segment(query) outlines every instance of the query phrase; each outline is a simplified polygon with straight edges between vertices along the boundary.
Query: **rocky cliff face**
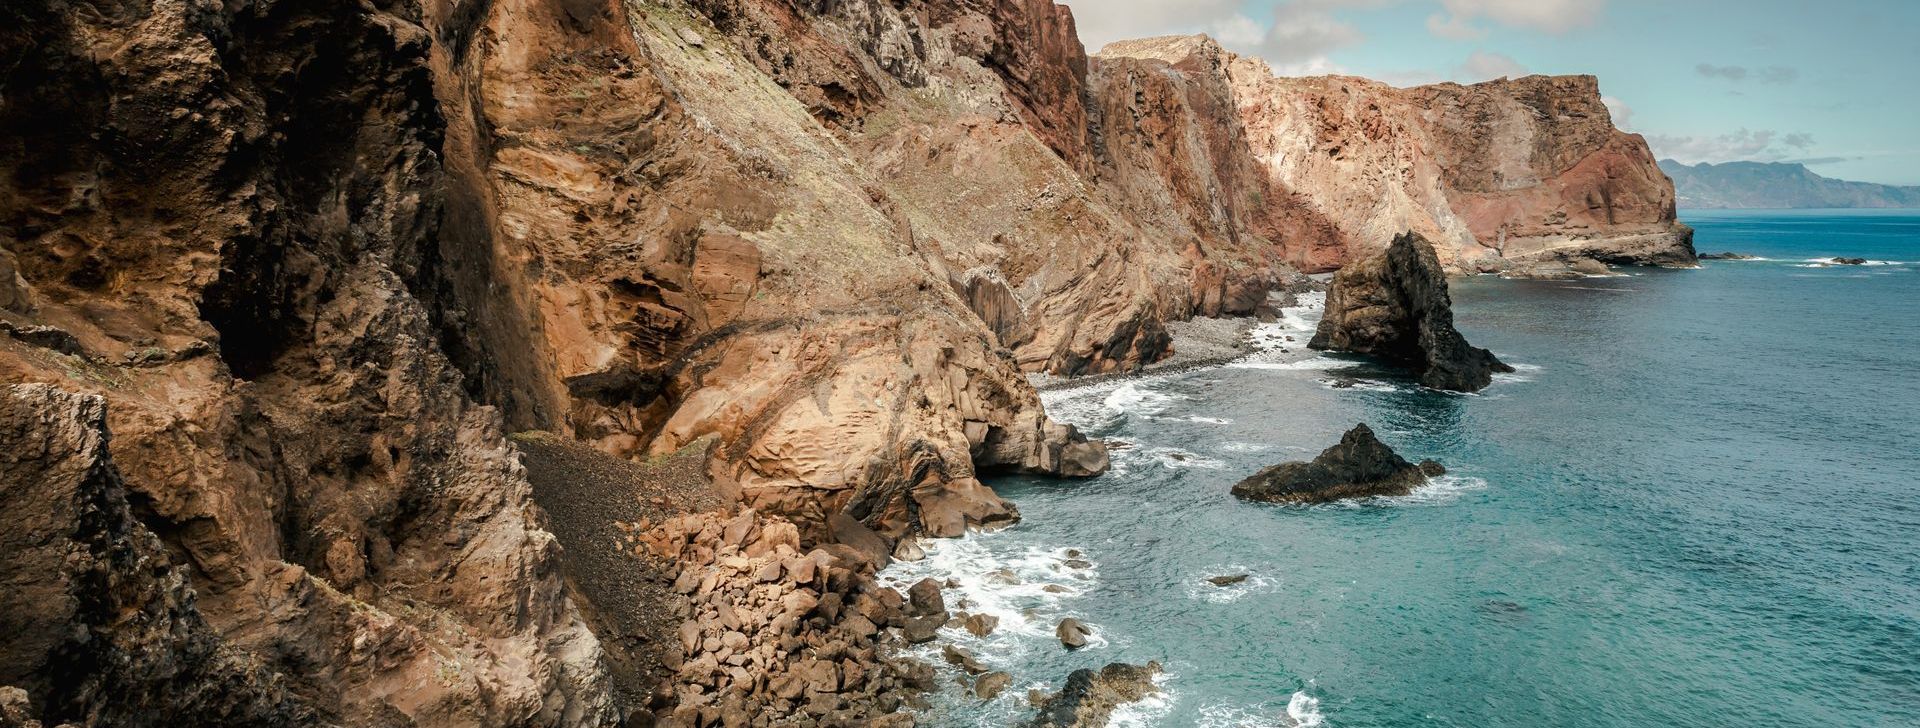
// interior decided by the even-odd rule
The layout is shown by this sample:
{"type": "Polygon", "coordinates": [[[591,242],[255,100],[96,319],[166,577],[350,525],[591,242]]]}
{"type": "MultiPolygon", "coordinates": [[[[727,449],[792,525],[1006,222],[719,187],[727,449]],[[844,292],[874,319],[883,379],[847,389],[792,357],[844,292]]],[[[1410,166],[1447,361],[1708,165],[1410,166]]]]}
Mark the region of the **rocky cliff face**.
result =
{"type": "Polygon", "coordinates": [[[1431,243],[1414,233],[1399,235],[1387,250],[1348,265],[1335,276],[1327,293],[1326,308],[1309,348],[1367,354],[1408,369],[1426,386],[1441,390],[1475,392],[1491,384],[1493,374],[1515,371],[1487,350],[1471,346],[1454,327],[1447,282],[1431,243]]]}
{"type": "MultiPolygon", "coordinates": [[[[781,600],[881,601],[846,533],[881,547],[910,534],[949,536],[1018,517],[980,478],[997,470],[1084,477],[1106,469],[1105,447],[1047,418],[1025,374],[1125,372],[1169,354],[1168,320],[1254,312],[1289,268],[1328,270],[1370,243],[1343,198],[1404,187],[1355,188],[1334,172],[1291,177],[1277,150],[1302,138],[1248,109],[1292,103],[1213,45],[1088,59],[1066,10],[1044,0],[792,2],[781,0],[387,0],[347,3],[26,0],[0,15],[0,380],[44,384],[103,407],[111,445],[64,438],[8,475],[111,459],[127,508],[104,542],[53,517],[52,542],[115,552],[82,580],[42,559],[10,568],[84,601],[98,579],[141,586],[109,603],[165,616],[173,638],[107,638],[101,654],[156,654],[137,671],[94,669],[106,690],[68,694],[46,677],[45,644],[21,652],[7,678],[45,715],[112,724],[103,694],[158,695],[199,674],[223,716],[378,726],[605,725],[655,712],[668,722],[714,722],[730,706],[698,696],[739,684],[760,705],[819,706],[821,715],[877,716],[916,679],[906,668],[867,672],[892,632],[868,632],[833,606],[774,611],[755,587],[765,550],[825,567],[826,581],[778,580],[781,600]],[[680,462],[707,495],[664,524],[633,524],[669,576],[725,566],[724,583],[673,594],[580,587],[582,566],[618,561],[567,558],[536,499],[578,495],[550,478],[536,492],[507,433],[534,429],[612,459],[680,462]],[[610,607],[665,614],[700,638],[677,653],[639,639],[660,625],[607,617],[610,607]],[[772,667],[797,649],[816,661],[804,678],[772,667]],[[734,522],[767,538],[724,544],[734,522]],[[862,680],[832,656],[853,649],[862,680]]],[[[1433,189],[1449,210],[1470,233],[1508,202],[1530,211],[1537,193],[1498,182],[1514,163],[1499,152],[1433,189]]],[[[1560,223],[1499,222],[1512,240],[1542,240],[1658,216],[1631,194],[1610,192],[1560,223]]],[[[1572,151],[1606,138],[1527,136],[1529,164],[1631,177],[1572,151]]],[[[93,629],[98,615],[49,603],[26,618],[93,629]]],[[[567,524],[572,549],[598,548],[607,523],[567,524]]],[[[1481,107],[1461,105],[1453,135],[1508,134],[1468,127],[1481,107]]],[[[604,497],[638,500],[648,486],[625,481],[604,497]]],[[[1384,150],[1439,148],[1387,135],[1384,150]]],[[[167,710],[174,695],[121,706],[167,710]]]]}
{"type": "Polygon", "coordinates": [[[1468,86],[1445,84],[1404,89],[1354,77],[1278,78],[1260,60],[1229,55],[1205,37],[1175,37],[1118,43],[1103,50],[1102,57],[1163,58],[1201,55],[1227,77],[1251,150],[1274,182],[1307,198],[1311,209],[1339,223],[1349,242],[1334,265],[1385,248],[1395,235],[1412,230],[1434,242],[1444,265],[1454,272],[1502,270],[1510,266],[1587,259],[1614,263],[1681,265],[1692,264],[1691,231],[1676,222],[1673,186],[1658,169],[1643,138],[1614,129],[1593,76],[1507,78],[1468,86]]]}

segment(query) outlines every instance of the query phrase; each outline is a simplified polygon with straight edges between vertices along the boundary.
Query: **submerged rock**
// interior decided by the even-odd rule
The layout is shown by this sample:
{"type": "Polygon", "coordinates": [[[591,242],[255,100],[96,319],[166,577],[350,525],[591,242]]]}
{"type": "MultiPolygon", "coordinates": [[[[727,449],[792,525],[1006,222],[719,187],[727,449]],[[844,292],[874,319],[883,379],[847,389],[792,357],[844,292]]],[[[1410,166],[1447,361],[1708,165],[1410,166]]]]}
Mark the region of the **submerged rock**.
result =
{"type": "Polygon", "coordinates": [[[1329,291],[1324,316],[1309,347],[1318,350],[1344,351],[1374,356],[1408,368],[1429,388],[1474,392],[1491,384],[1492,373],[1514,371],[1488,351],[1470,346],[1454,327],[1446,278],[1430,242],[1416,233],[1406,233],[1396,238],[1386,252],[1349,265],[1336,276],[1329,291]]]}
{"type": "Polygon", "coordinates": [[[1011,677],[1008,673],[995,671],[981,676],[974,682],[973,689],[974,695],[980,700],[992,700],[1005,690],[1011,684],[1011,677]]]}
{"type": "Polygon", "coordinates": [[[1143,666],[1112,662],[1097,673],[1089,669],[1073,671],[1062,690],[1040,700],[1038,714],[1025,724],[1025,728],[1095,728],[1107,725],[1112,712],[1120,705],[1138,701],[1159,690],[1152,679],[1162,671],[1158,662],[1150,662],[1143,666]]]}
{"type": "Polygon", "coordinates": [[[1277,503],[1320,503],[1343,499],[1382,495],[1405,495],[1431,477],[1446,473],[1444,467],[1430,459],[1415,465],[1402,458],[1377,439],[1367,425],[1360,424],[1344,435],[1340,443],[1325,450],[1311,462],[1289,462],[1267,468],[1235,485],[1232,494],[1243,499],[1277,503]]]}
{"type": "Polygon", "coordinates": [[[1215,586],[1222,587],[1235,585],[1246,581],[1250,576],[1246,574],[1239,574],[1235,575],[1225,575],[1212,577],[1206,580],[1215,586]]]}
{"type": "Polygon", "coordinates": [[[1755,260],[1758,256],[1728,251],[1730,252],[1711,253],[1698,255],[1698,258],[1702,260],[1755,260]]]}
{"type": "Polygon", "coordinates": [[[1831,264],[1840,265],[1859,266],[1867,264],[1867,260],[1863,258],[1851,257],[1837,257],[1831,260],[1831,264]]]}

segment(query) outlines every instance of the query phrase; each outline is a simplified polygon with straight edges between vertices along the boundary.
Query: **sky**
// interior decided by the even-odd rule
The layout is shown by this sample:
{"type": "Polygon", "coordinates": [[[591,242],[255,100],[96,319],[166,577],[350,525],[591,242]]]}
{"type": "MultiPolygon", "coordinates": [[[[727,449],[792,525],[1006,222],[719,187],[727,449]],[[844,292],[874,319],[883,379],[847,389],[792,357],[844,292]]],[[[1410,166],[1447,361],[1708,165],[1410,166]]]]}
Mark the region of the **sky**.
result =
{"type": "Polygon", "coordinates": [[[1739,161],[1802,162],[1825,177],[1920,186],[1920,0],[1301,0],[1061,0],[1071,6],[1089,51],[1117,39],[1205,32],[1235,51],[1264,58],[1282,75],[1353,74],[1402,85],[1452,81],[1469,82],[1533,73],[1597,75],[1617,126],[1646,136],[1656,155],[1689,163],[1739,161]]]}

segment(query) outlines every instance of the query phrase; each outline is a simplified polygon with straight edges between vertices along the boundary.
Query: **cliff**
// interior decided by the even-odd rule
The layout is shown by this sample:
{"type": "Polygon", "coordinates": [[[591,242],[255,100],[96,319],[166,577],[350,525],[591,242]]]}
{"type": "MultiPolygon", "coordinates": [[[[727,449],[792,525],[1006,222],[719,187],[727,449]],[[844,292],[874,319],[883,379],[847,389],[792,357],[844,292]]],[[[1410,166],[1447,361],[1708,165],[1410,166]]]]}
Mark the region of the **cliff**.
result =
{"type": "Polygon", "coordinates": [[[1817,174],[1800,164],[1747,162],[1687,165],[1671,160],[1660,160],[1659,167],[1674,181],[1680,206],[1692,208],[1711,209],[1920,208],[1920,187],[1883,185],[1831,179],[1817,174]]]}
{"type": "MultiPolygon", "coordinates": [[[[1088,59],[1066,10],[1045,0],[855,3],[760,0],[403,0],[366,4],[133,0],[107,10],[67,0],[29,0],[0,10],[0,314],[0,380],[43,385],[43,418],[76,411],[97,436],[48,440],[48,452],[7,471],[17,481],[79,461],[100,472],[59,493],[101,501],[117,535],[107,540],[56,518],[46,541],[114,551],[84,580],[42,558],[8,570],[67,600],[21,603],[47,629],[94,629],[101,604],[165,615],[173,637],[103,643],[101,655],[149,654],[154,670],[71,669],[107,689],[63,693],[36,645],[3,676],[47,719],[113,724],[111,695],[158,695],[196,674],[210,693],[194,699],[233,718],[373,726],[705,724],[742,712],[809,709],[819,720],[885,720],[921,678],[882,657],[901,629],[870,574],[896,540],[1009,522],[1019,514],[981,481],[994,471],[1084,477],[1106,469],[1105,447],[1048,418],[1025,374],[1127,372],[1170,353],[1166,321],[1254,312],[1288,269],[1328,270],[1371,246],[1370,232],[1417,219],[1352,216],[1369,156],[1296,178],[1280,149],[1302,138],[1249,108],[1291,107],[1284,80],[1256,81],[1223,52],[1088,59]],[[550,469],[533,443],[553,440],[598,465],[550,469]],[[778,559],[778,610],[755,583],[778,559]],[[102,602],[99,581],[150,586],[102,602]],[[582,489],[619,507],[580,507],[582,489]],[[622,586],[627,565],[652,586],[622,586]]],[[[1670,235],[1644,175],[1602,134],[1589,115],[1586,134],[1534,134],[1518,157],[1565,170],[1536,188],[1478,184],[1513,161],[1485,149],[1462,177],[1418,176],[1473,241],[1504,230],[1510,256],[1605,248],[1628,235],[1670,235]]],[[[1402,98],[1376,150],[1446,169],[1418,103],[1402,98]]],[[[140,719],[161,721],[174,706],[139,697],[140,719]]],[[[1487,254],[1456,235],[1453,260],[1487,254]]]]}
{"type": "Polygon", "coordinates": [[[1382,249],[1401,232],[1415,232],[1434,242],[1443,265],[1455,272],[1504,270],[1515,265],[1585,259],[1628,264],[1691,265],[1691,231],[1677,223],[1672,184],[1656,167],[1643,137],[1615,129],[1592,76],[1506,78],[1467,86],[1452,83],[1403,89],[1352,76],[1277,78],[1261,60],[1228,54],[1206,37],[1171,37],[1116,43],[1101,51],[1101,58],[1195,59],[1183,63],[1216,67],[1227,77],[1251,151],[1275,184],[1303,195],[1311,209],[1338,223],[1348,242],[1338,263],[1382,249]]]}

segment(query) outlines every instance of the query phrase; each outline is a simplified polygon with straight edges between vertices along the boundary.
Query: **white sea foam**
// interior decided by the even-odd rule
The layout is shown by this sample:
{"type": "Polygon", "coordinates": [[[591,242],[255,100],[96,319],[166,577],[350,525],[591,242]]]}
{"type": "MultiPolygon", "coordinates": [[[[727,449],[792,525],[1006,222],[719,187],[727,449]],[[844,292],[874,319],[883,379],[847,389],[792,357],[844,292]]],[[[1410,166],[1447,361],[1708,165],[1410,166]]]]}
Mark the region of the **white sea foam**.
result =
{"type": "Polygon", "coordinates": [[[1274,450],[1276,446],[1264,443],[1252,443],[1235,441],[1222,444],[1221,449],[1227,452],[1245,453],[1252,452],[1264,452],[1274,450]]]}
{"type": "Polygon", "coordinates": [[[1910,265],[1914,263],[1903,261],[1867,260],[1862,264],[1856,265],[1839,263],[1839,258],[1813,258],[1804,260],[1793,267],[1812,268],[1839,267],[1880,266],[1889,266],[1910,265]]]}
{"type": "Polygon", "coordinates": [[[1515,372],[1503,372],[1493,374],[1493,381],[1497,383],[1521,383],[1534,381],[1535,375],[1542,370],[1541,366],[1518,363],[1510,363],[1509,365],[1514,368],[1515,372]]]}
{"type": "Polygon", "coordinates": [[[1413,506],[1436,505],[1452,502],[1467,493],[1482,490],[1488,487],[1488,482],[1481,478],[1448,474],[1433,478],[1404,496],[1379,496],[1353,501],[1341,501],[1341,505],[1356,507],[1363,505],[1380,505],[1413,506]]]}
{"type": "Polygon", "coordinates": [[[1163,412],[1184,397],[1159,390],[1172,374],[1159,374],[1139,377],[1107,379],[1088,385],[1040,392],[1041,401],[1048,415],[1057,421],[1072,424],[1084,429],[1100,429],[1116,424],[1126,415],[1152,416],[1163,412]]]}
{"type": "Polygon", "coordinates": [[[1225,365],[1232,368],[1298,371],[1324,370],[1352,366],[1353,362],[1320,355],[1294,360],[1261,358],[1259,354],[1255,356],[1235,361],[1225,365]]]}
{"type": "Polygon", "coordinates": [[[1320,700],[1303,691],[1298,691],[1293,694],[1287,707],[1287,718],[1291,721],[1292,728],[1318,728],[1325,725],[1325,717],[1320,711],[1320,700]]]}
{"type": "Polygon", "coordinates": [[[1127,728],[1144,728],[1160,725],[1172,710],[1177,699],[1167,686],[1173,679],[1172,675],[1164,671],[1152,678],[1158,691],[1150,694],[1139,701],[1121,704],[1110,715],[1108,725],[1127,728]]]}
{"type": "Polygon", "coordinates": [[[966,648],[990,668],[1015,672],[1039,655],[1059,649],[1054,630],[1059,620],[1072,615],[1094,628],[1086,649],[1097,650],[1109,645],[1105,629],[1067,606],[1099,583],[1099,562],[1090,554],[1068,547],[1049,548],[1029,547],[1016,554],[997,553],[993,542],[1006,536],[998,533],[971,533],[958,539],[932,539],[921,542],[927,557],[917,562],[896,561],[880,574],[881,582],[902,590],[926,577],[955,585],[943,588],[945,601],[951,611],[990,615],[1000,620],[994,632],[981,638],[959,628],[942,628],[942,640],[915,648],[912,653],[937,665],[943,664],[938,645],[949,642],[966,648]]]}
{"type": "Polygon", "coordinates": [[[1230,565],[1212,568],[1195,575],[1188,584],[1187,597],[1194,600],[1217,604],[1233,603],[1251,594],[1274,592],[1280,587],[1281,580],[1239,565],[1230,565]],[[1248,578],[1244,581],[1226,586],[1217,586],[1206,580],[1213,577],[1239,574],[1247,574],[1248,578]]]}
{"type": "Polygon", "coordinates": [[[1389,382],[1365,379],[1337,378],[1323,378],[1316,380],[1328,389],[1342,390],[1340,389],[1376,392],[1396,392],[1401,390],[1400,386],[1389,382]]]}

